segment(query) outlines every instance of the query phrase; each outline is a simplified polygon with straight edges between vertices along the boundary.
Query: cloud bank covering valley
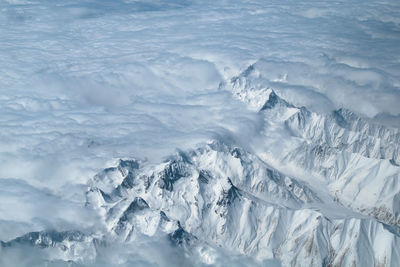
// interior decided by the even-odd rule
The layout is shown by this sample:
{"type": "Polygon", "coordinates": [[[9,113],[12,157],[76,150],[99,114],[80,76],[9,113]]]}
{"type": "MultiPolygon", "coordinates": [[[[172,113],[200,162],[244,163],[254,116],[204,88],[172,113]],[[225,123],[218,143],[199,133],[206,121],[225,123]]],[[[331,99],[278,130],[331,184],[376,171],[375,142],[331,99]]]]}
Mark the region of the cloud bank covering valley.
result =
{"type": "MultiPolygon", "coordinates": [[[[50,229],[61,231],[76,229],[83,231],[99,228],[97,215],[84,205],[88,180],[105,167],[114,166],[119,158],[134,158],[156,164],[178,149],[186,150],[215,138],[231,139],[245,147],[257,138],[263,121],[259,114],[234,97],[225,84],[252,67],[255,81],[262,87],[271,88],[296,106],[305,106],[313,111],[324,113],[343,107],[390,127],[400,128],[400,3],[396,1],[269,1],[247,0],[240,1],[154,0],[82,0],[51,1],[25,0],[0,0],[0,240],[7,241],[29,232],[50,229]]],[[[111,248],[107,253],[118,252],[122,261],[116,256],[98,260],[97,264],[122,266],[132,264],[161,266],[172,259],[171,266],[178,265],[164,250],[167,246],[162,239],[158,244],[143,240],[147,244],[132,248],[138,252],[133,256],[121,248],[111,248]],[[155,250],[162,260],[154,262],[150,255],[155,250]]],[[[18,260],[20,251],[0,252],[0,265],[10,266],[18,260]]],[[[43,260],[47,257],[33,251],[26,264],[43,260]]],[[[231,264],[221,249],[217,265],[231,264]]],[[[188,259],[172,248],[170,254],[178,253],[179,264],[184,266],[188,259]]],[[[255,264],[252,259],[240,258],[237,264],[255,264]]]]}

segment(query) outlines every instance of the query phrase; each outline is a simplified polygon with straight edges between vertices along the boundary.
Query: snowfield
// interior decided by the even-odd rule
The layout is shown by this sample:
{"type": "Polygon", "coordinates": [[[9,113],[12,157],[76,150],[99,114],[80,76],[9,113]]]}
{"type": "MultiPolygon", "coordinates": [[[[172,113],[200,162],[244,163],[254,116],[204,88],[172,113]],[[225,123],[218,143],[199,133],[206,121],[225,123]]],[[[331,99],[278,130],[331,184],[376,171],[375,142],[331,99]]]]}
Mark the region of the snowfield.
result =
{"type": "Polygon", "coordinates": [[[400,4],[395,1],[238,1],[90,0],[76,1],[0,0],[0,266],[350,266],[400,266],[400,17],[400,4]]]}

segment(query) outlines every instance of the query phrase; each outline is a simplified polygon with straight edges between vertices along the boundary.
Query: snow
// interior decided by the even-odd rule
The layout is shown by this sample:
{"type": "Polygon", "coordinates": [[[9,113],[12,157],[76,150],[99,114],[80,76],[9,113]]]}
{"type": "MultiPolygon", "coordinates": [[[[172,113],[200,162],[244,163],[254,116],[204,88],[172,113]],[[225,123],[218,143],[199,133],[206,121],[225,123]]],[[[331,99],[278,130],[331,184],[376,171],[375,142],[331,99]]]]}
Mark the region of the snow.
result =
{"type": "Polygon", "coordinates": [[[398,265],[399,183],[400,45],[399,3],[395,1],[238,1],[192,1],[182,0],[130,1],[126,0],[0,1],[0,203],[0,240],[5,242],[32,232],[55,230],[59,232],[70,230],[83,232],[89,236],[84,242],[62,241],[53,249],[20,248],[0,249],[0,266],[27,266],[51,259],[62,266],[62,261],[74,260],[89,266],[192,265],[197,261],[218,266],[246,266],[273,265],[320,266],[326,261],[340,265],[398,265]],[[177,148],[190,160],[182,165],[191,173],[169,178],[165,171],[177,148]],[[126,210],[139,195],[151,207],[128,216],[126,210]],[[262,109],[273,91],[281,101],[274,108],[262,109]],[[121,165],[120,159],[127,161],[134,158],[139,165],[137,169],[121,165]],[[106,242],[106,246],[91,243],[94,237],[106,242]],[[120,169],[101,170],[120,165],[120,169]],[[18,262],[26,254],[27,262],[18,262]]]}

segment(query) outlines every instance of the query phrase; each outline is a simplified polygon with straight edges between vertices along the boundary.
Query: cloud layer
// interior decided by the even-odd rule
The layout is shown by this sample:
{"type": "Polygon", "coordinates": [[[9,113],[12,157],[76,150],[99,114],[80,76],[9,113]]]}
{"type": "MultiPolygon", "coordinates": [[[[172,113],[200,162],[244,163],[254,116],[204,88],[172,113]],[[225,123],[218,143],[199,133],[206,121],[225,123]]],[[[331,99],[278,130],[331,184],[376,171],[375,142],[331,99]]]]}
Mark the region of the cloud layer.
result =
{"type": "Polygon", "coordinates": [[[178,148],[186,149],[216,136],[231,136],[246,145],[257,133],[261,122],[257,114],[248,110],[244,104],[232,98],[231,92],[219,90],[219,84],[242,72],[252,63],[258,67],[260,86],[272,87],[293,103],[321,111],[344,107],[396,127],[400,127],[400,21],[398,17],[400,5],[397,1],[307,1],[300,3],[289,1],[191,1],[187,0],[119,1],[71,0],[64,1],[9,0],[0,2],[0,174],[1,223],[0,240],[8,240],[24,232],[47,228],[88,227],[94,219],[82,207],[86,180],[118,158],[135,157],[156,162],[178,148]],[[78,214],[82,220],[75,221],[69,214],[78,214]],[[10,232],[10,224],[18,225],[17,230],[10,232]],[[61,206],[65,213],[56,212],[61,206]]]}

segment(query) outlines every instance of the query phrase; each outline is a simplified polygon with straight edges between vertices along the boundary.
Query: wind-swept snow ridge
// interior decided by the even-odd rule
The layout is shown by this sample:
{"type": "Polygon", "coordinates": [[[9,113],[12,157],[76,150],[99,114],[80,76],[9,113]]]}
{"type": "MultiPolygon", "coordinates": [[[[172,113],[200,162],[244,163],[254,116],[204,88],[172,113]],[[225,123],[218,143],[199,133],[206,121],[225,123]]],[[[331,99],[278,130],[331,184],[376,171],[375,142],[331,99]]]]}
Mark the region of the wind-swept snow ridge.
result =
{"type": "Polygon", "coordinates": [[[114,243],[134,243],[144,237],[151,238],[168,238],[172,245],[182,250],[190,257],[197,259],[204,264],[215,264],[214,254],[221,249],[237,255],[245,255],[253,257],[260,262],[270,259],[277,259],[285,266],[344,266],[352,264],[366,266],[395,266],[400,262],[399,255],[400,239],[397,226],[389,226],[344,207],[339,203],[330,201],[323,191],[319,192],[306,182],[283,174],[264,162],[257,156],[239,147],[218,141],[213,141],[192,151],[180,151],[162,163],[155,164],[134,160],[120,160],[116,166],[106,169],[94,177],[87,192],[87,206],[94,208],[98,213],[106,230],[101,239],[94,239],[91,235],[71,232],[60,233],[54,232],[31,233],[6,243],[2,243],[3,248],[14,246],[20,243],[29,243],[49,252],[56,261],[69,259],[78,262],[95,259],[99,247],[114,243]],[[328,209],[340,210],[335,214],[331,213],[328,209]]]}
{"type": "MultiPolygon", "coordinates": [[[[230,251],[255,257],[259,260],[274,258],[280,259],[284,265],[303,266],[337,266],[352,264],[367,266],[379,265],[390,266],[399,261],[397,248],[399,244],[399,237],[384,224],[350,211],[344,212],[341,218],[326,216],[321,208],[326,204],[305,183],[286,176],[273,169],[254,155],[240,148],[216,141],[190,152],[180,152],[162,164],[154,166],[141,165],[125,172],[120,169],[122,161],[118,167],[112,169],[114,174],[131,178],[131,184],[122,182],[107,194],[100,188],[93,188],[88,191],[88,203],[102,212],[105,223],[115,237],[129,243],[142,234],[153,236],[161,233],[168,234],[173,242],[194,253],[199,246],[220,247],[230,251]],[[131,171],[136,172],[134,176],[130,175],[131,171]]],[[[108,168],[100,176],[110,175],[108,168]]],[[[337,202],[335,207],[330,208],[344,209],[337,202]]]]}
{"type": "Polygon", "coordinates": [[[343,150],[359,154],[365,157],[380,159],[388,159],[392,164],[397,165],[400,163],[399,153],[400,147],[400,130],[393,128],[389,128],[369,122],[350,111],[345,109],[336,110],[326,116],[312,113],[305,109],[301,109],[298,113],[287,120],[286,124],[292,132],[301,137],[312,140],[315,144],[325,145],[339,150],[343,150]]]}
{"type": "MultiPolygon", "coordinates": [[[[399,129],[379,125],[348,110],[343,108],[327,113],[319,113],[312,111],[305,107],[298,107],[281,98],[270,88],[266,89],[261,71],[253,65],[236,78],[232,79],[228,89],[232,90],[237,97],[249,103],[253,103],[252,97],[260,95],[262,99],[267,99],[263,105],[259,105],[259,111],[264,118],[264,128],[261,139],[265,146],[265,152],[260,148],[258,153],[266,162],[275,162],[274,166],[283,171],[295,168],[299,169],[306,175],[320,177],[324,180],[323,186],[327,188],[332,198],[344,205],[389,224],[400,226],[399,198],[400,192],[399,178],[400,174],[399,162],[400,140],[400,133],[399,129]]],[[[312,178],[306,178],[311,184],[312,178]]]]}

